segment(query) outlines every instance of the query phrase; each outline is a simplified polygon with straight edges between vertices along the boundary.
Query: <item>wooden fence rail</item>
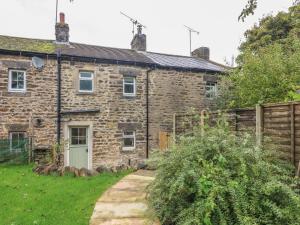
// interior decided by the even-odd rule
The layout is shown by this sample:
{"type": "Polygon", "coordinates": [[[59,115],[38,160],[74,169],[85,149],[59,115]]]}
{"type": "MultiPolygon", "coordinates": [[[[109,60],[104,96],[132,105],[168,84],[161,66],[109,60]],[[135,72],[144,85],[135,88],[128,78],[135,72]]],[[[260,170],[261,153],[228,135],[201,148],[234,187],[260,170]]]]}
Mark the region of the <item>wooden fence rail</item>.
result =
{"type": "MultiPolygon", "coordinates": [[[[257,144],[261,144],[266,138],[271,140],[275,144],[277,149],[285,159],[289,160],[297,167],[300,160],[300,102],[290,102],[286,103],[257,105],[255,108],[237,109],[228,111],[222,114],[226,116],[231,128],[238,133],[249,132],[255,135],[256,137],[257,144]]],[[[196,115],[174,115],[173,122],[173,136],[189,132],[198,120],[194,119],[196,115]]],[[[212,124],[218,119],[220,113],[214,112],[210,112],[208,122],[212,124]]]]}

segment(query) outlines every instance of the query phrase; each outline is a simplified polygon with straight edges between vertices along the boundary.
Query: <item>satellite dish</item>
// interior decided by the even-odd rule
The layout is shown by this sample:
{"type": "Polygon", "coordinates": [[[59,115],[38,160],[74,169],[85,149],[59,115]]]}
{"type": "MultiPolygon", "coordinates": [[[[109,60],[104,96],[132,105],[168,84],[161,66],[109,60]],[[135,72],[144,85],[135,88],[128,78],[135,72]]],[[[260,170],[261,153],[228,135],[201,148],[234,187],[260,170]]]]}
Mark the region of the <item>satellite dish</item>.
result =
{"type": "Polygon", "coordinates": [[[32,64],[35,68],[40,70],[41,69],[43,68],[45,64],[43,59],[42,59],[38,57],[32,57],[32,64]]]}

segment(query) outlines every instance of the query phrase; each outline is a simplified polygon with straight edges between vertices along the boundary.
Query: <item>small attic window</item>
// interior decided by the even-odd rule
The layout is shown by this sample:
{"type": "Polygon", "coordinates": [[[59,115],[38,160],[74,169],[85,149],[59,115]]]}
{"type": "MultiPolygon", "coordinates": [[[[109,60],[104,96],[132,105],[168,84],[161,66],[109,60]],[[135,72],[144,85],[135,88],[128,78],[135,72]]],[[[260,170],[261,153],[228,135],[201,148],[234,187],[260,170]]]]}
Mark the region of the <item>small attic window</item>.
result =
{"type": "Polygon", "coordinates": [[[123,95],[126,96],[135,96],[136,94],[136,78],[134,77],[124,77],[123,80],[123,95]]]}
{"type": "Polygon", "coordinates": [[[80,72],[79,75],[79,92],[85,92],[89,93],[93,92],[94,86],[93,82],[94,74],[91,72],[80,72]]]}
{"type": "Polygon", "coordinates": [[[25,92],[26,90],[26,72],[22,70],[11,70],[9,71],[9,75],[8,90],[11,92],[25,92]]]}

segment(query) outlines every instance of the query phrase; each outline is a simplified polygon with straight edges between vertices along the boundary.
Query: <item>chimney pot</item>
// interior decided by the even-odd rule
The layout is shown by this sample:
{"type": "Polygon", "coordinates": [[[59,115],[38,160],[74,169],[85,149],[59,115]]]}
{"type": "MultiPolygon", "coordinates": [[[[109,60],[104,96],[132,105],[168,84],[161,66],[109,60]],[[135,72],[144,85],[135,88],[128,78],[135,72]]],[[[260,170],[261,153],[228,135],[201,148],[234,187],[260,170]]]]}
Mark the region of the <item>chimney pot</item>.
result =
{"type": "Polygon", "coordinates": [[[65,14],[63,13],[61,13],[59,14],[60,20],[56,25],[55,28],[56,42],[62,44],[68,44],[69,42],[69,25],[65,23],[65,14]]]}
{"type": "Polygon", "coordinates": [[[131,43],[131,48],[132,50],[141,51],[145,51],[147,50],[146,35],[142,33],[142,26],[140,25],[138,25],[137,29],[137,33],[134,37],[131,43]]]}
{"type": "Polygon", "coordinates": [[[65,14],[61,12],[60,15],[60,23],[63,24],[65,23],[65,14]]]}

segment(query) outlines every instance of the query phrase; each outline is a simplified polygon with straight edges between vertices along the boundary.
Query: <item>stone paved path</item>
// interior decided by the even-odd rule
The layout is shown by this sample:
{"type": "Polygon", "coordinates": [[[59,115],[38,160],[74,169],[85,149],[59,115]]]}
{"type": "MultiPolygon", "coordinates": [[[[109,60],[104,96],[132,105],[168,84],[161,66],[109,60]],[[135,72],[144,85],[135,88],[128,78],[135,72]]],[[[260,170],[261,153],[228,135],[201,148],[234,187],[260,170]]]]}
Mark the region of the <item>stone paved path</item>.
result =
{"type": "Polygon", "coordinates": [[[158,225],[160,224],[152,220],[148,210],[145,198],[146,198],[146,194],[145,190],[146,188],[154,178],[154,173],[149,171],[145,171],[141,170],[129,175],[124,178],[111,188],[104,193],[97,202],[92,216],[90,221],[90,225],[158,225]]]}

